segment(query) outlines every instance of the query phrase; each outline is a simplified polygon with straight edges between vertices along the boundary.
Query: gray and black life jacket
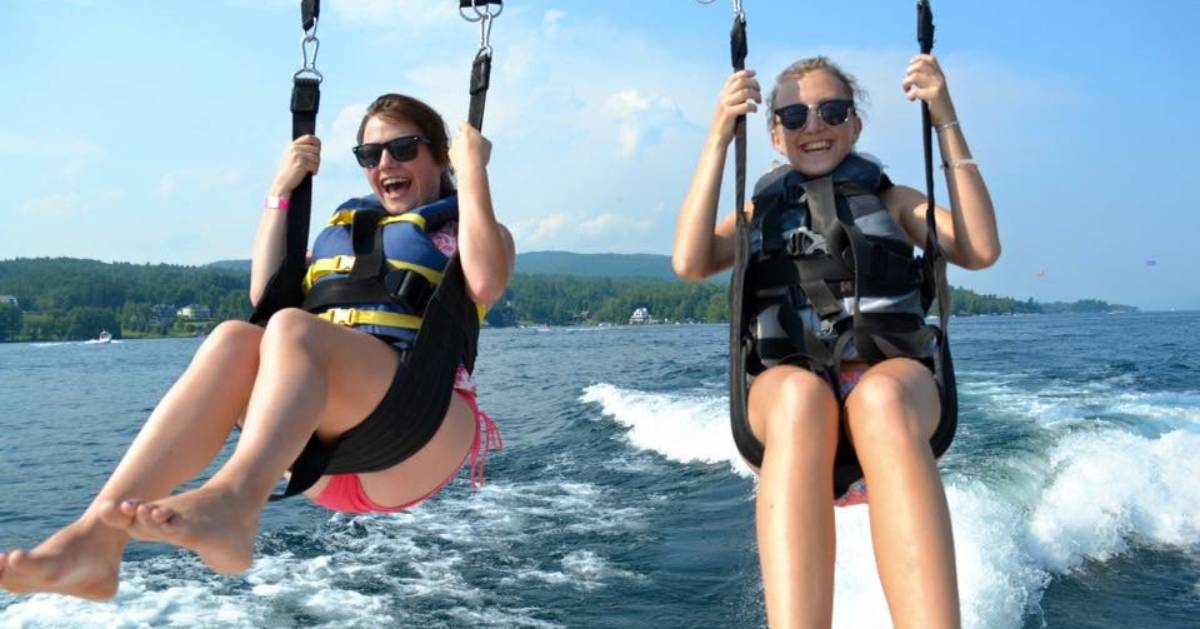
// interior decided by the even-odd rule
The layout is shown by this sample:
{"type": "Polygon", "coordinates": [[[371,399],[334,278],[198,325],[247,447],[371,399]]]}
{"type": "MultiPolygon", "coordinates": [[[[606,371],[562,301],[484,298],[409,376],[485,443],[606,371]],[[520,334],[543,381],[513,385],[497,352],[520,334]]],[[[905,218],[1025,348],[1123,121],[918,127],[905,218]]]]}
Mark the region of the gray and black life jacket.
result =
{"type": "Polygon", "coordinates": [[[878,195],[892,185],[877,164],[852,153],[828,176],[811,180],[785,166],[770,173],[760,181],[753,199],[755,209],[750,228],[750,257],[747,273],[747,316],[754,342],[748,368],[752,374],[783,361],[821,372],[835,368],[844,360],[860,360],[873,364],[898,355],[929,360],[937,350],[937,327],[925,325],[924,317],[934,293],[907,238],[878,195]]]}
{"type": "MultiPolygon", "coordinates": [[[[753,465],[761,466],[765,447],[751,432],[745,403],[752,378],[774,364],[793,364],[809,369],[827,380],[841,403],[837,373],[843,360],[860,360],[872,365],[897,356],[917,359],[931,369],[939,389],[942,417],[930,442],[936,457],[948,449],[957,427],[957,396],[948,341],[939,326],[926,324],[924,316],[938,292],[927,257],[914,257],[913,247],[878,195],[893,185],[877,164],[852,153],[829,175],[810,179],[784,165],[761,178],[753,195],[754,215],[746,227],[745,262],[735,264],[730,300],[742,308],[734,314],[731,329],[731,415],[734,440],[740,453],[753,465]]],[[[841,496],[863,473],[848,439],[840,439],[834,462],[834,496],[841,496]]]]}

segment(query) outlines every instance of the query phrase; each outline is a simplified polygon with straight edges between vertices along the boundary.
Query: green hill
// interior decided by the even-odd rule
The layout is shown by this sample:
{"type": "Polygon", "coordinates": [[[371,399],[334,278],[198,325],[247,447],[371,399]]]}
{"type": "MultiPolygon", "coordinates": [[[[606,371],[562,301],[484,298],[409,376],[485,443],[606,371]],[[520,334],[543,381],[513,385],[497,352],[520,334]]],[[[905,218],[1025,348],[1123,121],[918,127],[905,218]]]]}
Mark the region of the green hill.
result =
{"type": "MultiPolygon", "coordinates": [[[[200,334],[223,319],[245,319],[251,313],[247,295],[249,261],[227,260],[200,267],[158,264],[108,263],[70,258],[0,259],[0,340],[61,340],[91,338],[102,328],[120,337],[200,334]]],[[[711,282],[687,283],[674,278],[668,256],[647,254],[580,254],[564,252],[533,252],[518,255],[517,272],[504,296],[490,311],[486,320],[495,327],[524,322],[544,324],[595,323],[624,323],[635,308],[649,308],[652,316],[661,320],[719,322],[727,318],[727,284],[720,275],[711,282]]],[[[953,312],[957,315],[1118,311],[1137,309],[1096,300],[1047,304],[953,288],[953,312]]]]}
{"type": "MultiPolygon", "coordinates": [[[[654,254],[587,254],[559,251],[518,252],[515,268],[516,273],[527,275],[561,275],[583,277],[633,277],[672,280],[678,279],[672,270],[670,256],[654,254]]],[[[250,260],[221,260],[205,265],[211,268],[249,272],[250,260]]]]}
{"type": "Polygon", "coordinates": [[[586,254],[558,251],[538,251],[518,254],[516,262],[516,272],[521,274],[536,275],[560,275],[590,277],[638,277],[671,280],[677,279],[672,268],[669,256],[653,254],[586,254]]]}

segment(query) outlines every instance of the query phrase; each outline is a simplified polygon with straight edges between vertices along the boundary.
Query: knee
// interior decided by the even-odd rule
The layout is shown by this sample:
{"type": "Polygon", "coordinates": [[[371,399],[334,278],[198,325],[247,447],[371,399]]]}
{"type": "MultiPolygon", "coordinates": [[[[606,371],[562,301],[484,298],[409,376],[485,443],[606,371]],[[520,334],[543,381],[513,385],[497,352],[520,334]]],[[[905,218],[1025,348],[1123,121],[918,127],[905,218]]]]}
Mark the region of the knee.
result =
{"type": "Polygon", "coordinates": [[[838,414],[837,403],[827,383],[815,374],[804,371],[797,371],[790,374],[777,385],[774,398],[768,402],[768,411],[766,415],[765,442],[782,440],[812,444],[836,444],[838,414]]]}
{"type": "Polygon", "coordinates": [[[264,331],[257,326],[244,321],[236,321],[230,320],[218,324],[208,335],[201,347],[200,354],[236,360],[256,357],[259,343],[264,331]]]}
{"type": "Polygon", "coordinates": [[[913,393],[902,379],[887,373],[867,373],[855,386],[847,402],[849,425],[856,447],[871,443],[890,444],[924,441],[922,421],[913,393]]]}
{"type": "Polygon", "coordinates": [[[318,324],[318,320],[305,311],[297,308],[285,308],[275,313],[268,322],[262,337],[262,345],[264,350],[277,349],[281,347],[305,347],[305,340],[310,337],[313,327],[318,324]]]}

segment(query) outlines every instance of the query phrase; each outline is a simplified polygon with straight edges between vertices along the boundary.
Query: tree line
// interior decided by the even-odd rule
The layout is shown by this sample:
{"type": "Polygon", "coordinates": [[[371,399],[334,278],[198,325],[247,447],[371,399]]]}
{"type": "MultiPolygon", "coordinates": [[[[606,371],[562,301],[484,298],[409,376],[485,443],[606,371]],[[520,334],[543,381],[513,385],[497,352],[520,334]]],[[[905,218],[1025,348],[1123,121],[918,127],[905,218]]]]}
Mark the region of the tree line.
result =
{"type": "MultiPolygon", "coordinates": [[[[248,297],[249,274],[238,268],[113,263],[67,258],[0,260],[0,296],[15,296],[18,305],[0,303],[0,341],[78,340],[95,337],[100,330],[107,330],[117,338],[197,334],[226,319],[247,319],[251,312],[248,297]],[[176,318],[174,309],[197,304],[210,310],[211,318],[199,321],[176,318]]],[[[517,274],[503,297],[487,314],[487,324],[498,327],[527,323],[552,325],[626,323],[636,308],[647,308],[655,320],[716,323],[728,321],[727,285],[715,282],[693,283],[647,278],[517,274]]],[[[1068,312],[1099,312],[1136,309],[1095,300],[1046,304],[952,288],[953,313],[960,315],[1068,312]]]]}

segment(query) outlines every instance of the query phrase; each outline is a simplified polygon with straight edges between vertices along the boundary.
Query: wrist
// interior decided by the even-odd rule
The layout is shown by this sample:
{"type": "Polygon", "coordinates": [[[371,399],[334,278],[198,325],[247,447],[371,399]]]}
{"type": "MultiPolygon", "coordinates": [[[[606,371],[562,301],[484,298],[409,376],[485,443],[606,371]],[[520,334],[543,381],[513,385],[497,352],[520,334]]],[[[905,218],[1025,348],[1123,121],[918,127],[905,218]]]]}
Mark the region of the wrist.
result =
{"type": "Polygon", "coordinates": [[[952,127],[958,123],[958,117],[956,111],[953,107],[945,107],[935,111],[931,109],[931,122],[934,127],[938,129],[952,127]]]}
{"type": "Polygon", "coordinates": [[[283,195],[269,194],[264,200],[264,209],[270,209],[285,212],[290,208],[290,201],[289,197],[283,195]]]}

